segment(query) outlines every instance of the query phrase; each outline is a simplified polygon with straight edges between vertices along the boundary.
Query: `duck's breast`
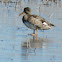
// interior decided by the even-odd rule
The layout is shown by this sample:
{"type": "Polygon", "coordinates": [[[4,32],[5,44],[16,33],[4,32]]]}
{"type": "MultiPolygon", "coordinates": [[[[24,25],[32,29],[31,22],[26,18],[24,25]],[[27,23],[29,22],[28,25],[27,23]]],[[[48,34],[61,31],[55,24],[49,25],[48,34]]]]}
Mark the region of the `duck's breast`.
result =
{"type": "Polygon", "coordinates": [[[32,29],[34,29],[35,31],[36,27],[36,26],[31,23],[30,22],[25,20],[23,23],[29,28],[32,29]]]}
{"type": "Polygon", "coordinates": [[[30,22],[31,21],[27,19],[31,18],[26,15],[24,15],[22,19],[23,22],[28,28],[33,29],[35,30],[36,28],[36,26],[30,22]]]}

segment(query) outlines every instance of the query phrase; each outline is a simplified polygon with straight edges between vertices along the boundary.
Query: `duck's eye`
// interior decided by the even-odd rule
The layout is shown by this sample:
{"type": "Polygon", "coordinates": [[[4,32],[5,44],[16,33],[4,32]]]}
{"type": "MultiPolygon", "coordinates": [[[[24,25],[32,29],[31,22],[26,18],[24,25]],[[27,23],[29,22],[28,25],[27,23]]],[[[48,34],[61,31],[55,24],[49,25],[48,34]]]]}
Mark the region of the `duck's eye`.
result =
{"type": "Polygon", "coordinates": [[[26,7],[28,8],[24,8],[24,11],[30,11],[30,8],[26,7]]]}
{"type": "Polygon", "coordinates": [[[30,9],[25,9],[28,11],[30,11],[30,9]]]}
{"type": "Polygon", "coordinates": [[[24,11],[31,11],[29,9],[25,9],[24,11]]]}

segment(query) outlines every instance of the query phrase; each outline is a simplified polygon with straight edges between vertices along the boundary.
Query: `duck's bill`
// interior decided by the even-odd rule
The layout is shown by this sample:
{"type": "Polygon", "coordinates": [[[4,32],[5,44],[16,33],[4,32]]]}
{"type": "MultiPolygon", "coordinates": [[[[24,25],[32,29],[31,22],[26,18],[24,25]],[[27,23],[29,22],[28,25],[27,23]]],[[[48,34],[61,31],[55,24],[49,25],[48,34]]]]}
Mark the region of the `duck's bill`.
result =
{"type": "Polygon", "coordinates": [[[20,15],[19,13],[19,16],[24,14],[24,13],[23,11],[20,15]]]}

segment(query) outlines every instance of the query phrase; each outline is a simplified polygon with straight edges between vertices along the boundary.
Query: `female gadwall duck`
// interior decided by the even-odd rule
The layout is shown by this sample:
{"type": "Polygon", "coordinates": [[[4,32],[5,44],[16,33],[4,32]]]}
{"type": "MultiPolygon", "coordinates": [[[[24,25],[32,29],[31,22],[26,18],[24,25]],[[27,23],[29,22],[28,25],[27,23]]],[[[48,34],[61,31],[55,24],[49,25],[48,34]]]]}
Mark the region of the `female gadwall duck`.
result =
{"type": "Polygon", "coordinates": [[[43,18],[37,15],[32,15],[31,13],[31,9],[29,7],[27,7],[23,9],[25,10],[19,15],[25,14],[22,19],[23,23],[29,28],[34,30],[34,33],[36,29],[37,31],[37,32],[30,35],[37,36],[38,34],[38,30],[47,30],[52,28],[53,25],[54,27],[54,25],[50,23],[43,18]]]}

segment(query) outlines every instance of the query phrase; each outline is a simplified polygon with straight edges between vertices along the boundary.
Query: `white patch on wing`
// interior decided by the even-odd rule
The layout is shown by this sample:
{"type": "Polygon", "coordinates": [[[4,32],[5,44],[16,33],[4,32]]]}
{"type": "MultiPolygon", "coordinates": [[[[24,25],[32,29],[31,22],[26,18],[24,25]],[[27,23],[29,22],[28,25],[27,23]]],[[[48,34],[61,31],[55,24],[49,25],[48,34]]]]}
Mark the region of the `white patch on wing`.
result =
{"type": "Polygon", "coordinates": [[[43,25],[49,25],[45,22],[43,22],[43,25]]]}
{"type": "Polygon", "coordinates": [[[46,29],[51,29],[51,25],[50,27],[46,22],[43,22],[43,27],[41,28],[46,29]]]}

